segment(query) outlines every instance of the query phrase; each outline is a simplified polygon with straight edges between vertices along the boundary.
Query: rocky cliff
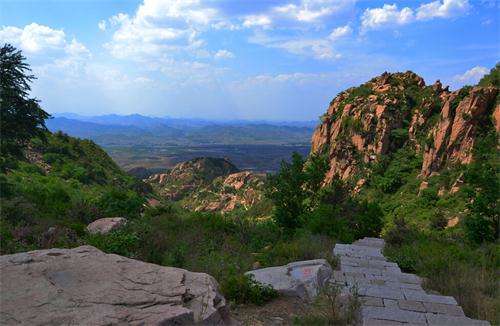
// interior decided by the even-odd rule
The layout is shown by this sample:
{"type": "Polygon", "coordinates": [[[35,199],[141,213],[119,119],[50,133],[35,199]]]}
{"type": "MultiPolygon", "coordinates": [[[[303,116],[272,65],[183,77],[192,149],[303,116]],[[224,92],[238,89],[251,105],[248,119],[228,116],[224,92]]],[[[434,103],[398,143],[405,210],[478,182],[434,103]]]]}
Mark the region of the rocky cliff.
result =
{"type": "Polygon", "coordinates": [[[165,173],[152,175],[146,181],[151,184],[158,194],[164,198],[175,201],[179,201],[184,208],[196,211],[217,211],[225,213],[238,208],[247,209],[262,200],[265,175],[246,171],[239,171],[232,163],[225,159],[204,157],[180,163],[171,170],[165,173]]]}
{"type": "Polygon", "coordinates": [[[478,134],[493,123],[498,133],[500,126],[500,105],[498,100],[499,90],[498,85],[468,86],[453,92],[443,86],[439,80],[432,85],[427,86],[422,78],[413,72],[408,71],[403,73],[385,73],[358,87],[351,88],[342,92],[333,99],[312,137],[312,153],[322,153],[329,156],[330,167],[325,180],[328,184],[335,176],[345,180],[354,180],[360,186],[363,182],[363,174],[369,173],[370,166],[389,154],[404,146],[409,146],[422,156],[422,163],[420,177],[424,179],[446,166],[458,163],[463,164],[469,163],[473,160],[472,152],[478,134]]]}

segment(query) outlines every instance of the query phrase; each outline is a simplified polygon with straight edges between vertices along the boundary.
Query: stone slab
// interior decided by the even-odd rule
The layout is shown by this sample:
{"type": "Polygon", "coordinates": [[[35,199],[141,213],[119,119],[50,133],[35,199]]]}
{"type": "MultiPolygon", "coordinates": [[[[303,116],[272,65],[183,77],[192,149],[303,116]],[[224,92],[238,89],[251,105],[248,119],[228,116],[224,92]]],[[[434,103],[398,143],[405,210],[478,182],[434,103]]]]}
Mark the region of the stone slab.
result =
{"type": "Polygon", "coordinates": [[[423,302],[423,306],[424,306],[427,312],[437,313],[442,314],[453,316],[460,316],[465,317],[465,315],[461,307],[457,305],[444,304],[429,302],[423,302]]]}
{"type": "Polygon", "coordinates": [[[375,297],[368,297],[364,296],[366,297],[360,297],[360,301],[362,305],[367,306],[373,306],[384,307],[384,304],[383,299],[375,297]]]}
{"type": "Polygon", "coordinates": [[[372,286],[363,287],[359,287],[359,295],[376,297],[388,299],[393,299],[397,300],[400,299],[404,299],[404,295],[402,291],[399,289],[390,288],[385,286],[370,285],[372,286]]]}
{"type": "Polygon", "coordinates": [[[453,297],[449,296],[444,296],[438,295],[428,294],[423,291],[407,289],[402,289],[404,295],[407,300],[411,300],[424,302],[439,303],[453,305],[457,305],[456,301],[453,297]]]}
{"type": "Polygon", "coordinates": [[[368,306],[370,307],[361,307],[361,317],[369,319],[378,319],[394,321],[406,323],[417,323],[426,324],[426,314],[394,308],[380,307],[368,306]]]}
{"type": "Polygon", "coordinates": [[[421,302],[409,300],[398,300],[398,305],[400,309],[414,311],[420,312],[424,312],[428,311],[421,302]]]}

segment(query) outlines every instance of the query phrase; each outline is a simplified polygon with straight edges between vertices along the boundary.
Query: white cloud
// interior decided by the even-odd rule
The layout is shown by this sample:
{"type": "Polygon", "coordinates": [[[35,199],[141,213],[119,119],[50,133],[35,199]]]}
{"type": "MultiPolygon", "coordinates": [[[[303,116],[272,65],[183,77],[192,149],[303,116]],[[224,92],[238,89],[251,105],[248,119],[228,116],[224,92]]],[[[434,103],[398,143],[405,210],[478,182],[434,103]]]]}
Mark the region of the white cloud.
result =
{"type": "Polygon", "coordinates": [[[414,15],[413,10],[408,7],[403,8],[399,10],[396,4],[390,5],[385,3],[382,8],[367,8],[364,12],[361,19],[361,24],[363,29],[379,29],[387,26],[404,25],[409,23],[414,20],[414,15]]]}
{"type": "Polygon", "coordinates": [[[49,49],[62,49],[66,46],[65,35],[64,31],[53,29],[47,26],[36,24],[38,23],[32,23],[22,28],[12,26],[8,26],[0,28],[0,42],[5,43],[10,43],[21,48],[24,51],[31,53],[39,53],[49,49]]]}
{"type": "Polygon", "coordinates": [[[235,57],[233,53],[227,50],[221,49],[223,50],[219,50],[215,53],[214,57],[220,59],[230,59],[235,57]]]}
{"type": "Polygon", "coordinates": [[[354,4],[356,0],[301,0],[298,4],[290,3],[285,5],[274,7],[273,10],[277,15],[282,15],[300,22],[305,22],[307,23],[316,22],[324,18],[340,11],[354,4]]]}
{"type": "Polygon", "coordinates": [[[468,12],[471,6],[467,0],[438,0],[426,4],[422,4],[417,10],[416,18],[420,20],[426,20],[434,18],[447,18],[459,16],[464,14],[468,12]]]}
{"type": "Polygon", "coordinates": [[[332,60],[341,58],[343,56],[334,49],[335,41],[342,37],[346,36],[351,33],[352,29],[348,26],[344,26],[335,29],[331,34],[321,38],[309,38],[300,36],[290,37],[276,37],[270,36],[262,31],[256,31],[254,35],[249,38],[249,42],[272,48],[281,49],[295,55],[314,58],[320,60],[332,60]]]}
{"type": "Polygon", "coordinates": [[[73,38],[71,42],[72,43],[67,44],[65,48],[66,54],[67,52],[70,56],[77,57],[86,57],[90,56],[90,52],[84,45],[73,38]]]}
{"type": "Polygon", "coordinates": [[[476,84],[483,76],[489,72],[489,71],[490,70],[485,67],[480,66],[476,66],[468,70],[464,73],[460,75],[456,75],[453,79],[458,82],[465,83],[476,84]]]}
{"type": "Polygon", "coordinates": [[[110,17],[109,22],[112,27],[116,27],[111,42],[106,43],[105,47],[116,57],[138,60],[150,59],[154,57],[171,57],[183,51],[195,56],[199,54],[206,57],[206,52],[200,50],[205,44],[203,40],[199,38],[200,34],[209,28],[219,23],[218,27],[223,28],[222,19],[218,17],[218,13],[216,9],[204,6],[200,0],[144,0],[133,16],[121,13],[110,17]]]}
{"type": "Polygon", "coordinates": [[[334,40],[336,40],[349,35],[352,33],[352,29],[349,25],[345,25],[345,26],[338,27],[336,28],[330,33],[329,38],[329,39],[334,40]]]}
{"type": "Polygon", "coordinates": [[[341,57],[340,54],[334,52],[331,42],[325,39],[295,39],[275,44],[274,47],[281,48],[293,54],[300,55],[310,55],[316,59],[337,59],[341,57]]]}
{"type": "Polygon", "coordinates": [[[266,15],[249,15],[245,17],[243,22],[243,26],[249,28],[254,27],[258,27],[267,28],[271,25],[272,21],[270,17],[266,15]]]}
{"type": "Polygon", "coordinates": [[[362,30],[364,31],[372,29],[374,30],[389,27],[402,26],[418,20],[419,21],[428,20],[436,18],[450,18],[459,16],[467,13],[471,7],[468,0],[438,0],[428,3],[422,4],[416,9],[405,7],[399,10],[396,4],[385,4],[380,8],[367,8],[364,12],[361,19],[362,30]]]}
{"type": "Polygon", "coordinates": [[[98,22],[98,27],[101,31],[105,31],[107,26],[107,24],[105,20],[102,20],[98,22]]]}

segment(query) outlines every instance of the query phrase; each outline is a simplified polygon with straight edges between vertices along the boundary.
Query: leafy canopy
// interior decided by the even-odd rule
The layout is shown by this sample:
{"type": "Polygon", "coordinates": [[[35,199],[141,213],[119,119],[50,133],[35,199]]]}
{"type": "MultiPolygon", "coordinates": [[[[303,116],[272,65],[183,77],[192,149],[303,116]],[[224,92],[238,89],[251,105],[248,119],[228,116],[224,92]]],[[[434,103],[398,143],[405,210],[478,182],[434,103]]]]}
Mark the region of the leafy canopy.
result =
{"type": "Polygon", "coordinates": [[[0,130],[2,135],[1,140],[1,148],[2,153],[11,154],[18,154],[20,150],[32,137],[43,134],[43,132],[47,130],[44,122],[50,115],[41,108],[37,99],[29,97],[30,87],[30,83],[36,78],[29,73],[31,70],[20,50],[18,50],[9,44],[5,44],[0,50],[0,130]]]}

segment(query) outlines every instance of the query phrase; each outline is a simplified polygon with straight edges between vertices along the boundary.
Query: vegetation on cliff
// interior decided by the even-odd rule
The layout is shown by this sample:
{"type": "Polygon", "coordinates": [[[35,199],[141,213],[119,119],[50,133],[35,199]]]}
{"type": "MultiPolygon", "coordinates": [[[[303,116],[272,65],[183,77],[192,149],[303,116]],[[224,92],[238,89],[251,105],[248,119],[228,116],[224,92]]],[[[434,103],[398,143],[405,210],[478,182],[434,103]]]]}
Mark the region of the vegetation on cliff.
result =
{"type": "Polygon", "coordinates": [[[457,298],[467,314],[498,322],[498,287],[495,276],[500,266],[500,259],[498,242],[500,213],[498,207],[500,179],[498,144],[498,133],[500,109],[498,102],[500,87],[498,82],[499,64],[475,86],[470,86],[451,92],[439,82],[427,87],[423,80],[412,72],[390,74],[386,73],[357,88],[349,89],[339,94],[331,103],[327,113],[313,136],[313,153],[322,153],[330,159],[326,182],[333,185],[340,178],[350,185],[351,193],[358,200],[379,203],[384,223],[382,234],[388,242],[387,254],[407,270],[426,277],[430,288],[457,298]]]}

